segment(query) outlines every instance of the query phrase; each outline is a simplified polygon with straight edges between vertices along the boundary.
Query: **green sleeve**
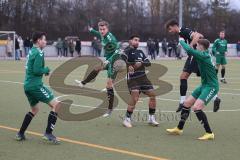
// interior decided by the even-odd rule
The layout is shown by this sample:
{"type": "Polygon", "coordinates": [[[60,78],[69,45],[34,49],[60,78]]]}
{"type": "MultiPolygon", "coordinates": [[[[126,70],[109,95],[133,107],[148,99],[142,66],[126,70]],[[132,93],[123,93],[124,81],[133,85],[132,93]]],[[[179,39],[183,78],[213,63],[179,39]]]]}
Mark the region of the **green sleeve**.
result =
{"type": "Polygon", "coordinates": [[[94,29],[92,29],[91,28],[90,33],[99,38],[101,38],[101,36],[100,32],[94,29]]]}
{"type": "Polygon", "coordinates": [[[216,55],[217,51],[217,45],[218,41],[216,40],[215,40],[212,47],[212,52],[214,56],[216,55]]]}
{"type": "Polygon", "coordinates": [[[204,59],[208,57],[208,55],[207,57],[204,53],[203,55],[203,52],[196,50],[192,48],[186,43],[185,42],[184,40],[180,40],[180,43],[186,52],[194,57],[198,59],[204,59]]]}
{"type": "Polygon", "coordinates": [[[34,63],[33,66],[33,73],[38,76],[42,76],[44,74],[48,74],[50,71],[48,67],[44,67],[43,64],[44,63],[43,60],[44,60],[43,57],[41,57],[38,53],[35,57],[34,63]]]}

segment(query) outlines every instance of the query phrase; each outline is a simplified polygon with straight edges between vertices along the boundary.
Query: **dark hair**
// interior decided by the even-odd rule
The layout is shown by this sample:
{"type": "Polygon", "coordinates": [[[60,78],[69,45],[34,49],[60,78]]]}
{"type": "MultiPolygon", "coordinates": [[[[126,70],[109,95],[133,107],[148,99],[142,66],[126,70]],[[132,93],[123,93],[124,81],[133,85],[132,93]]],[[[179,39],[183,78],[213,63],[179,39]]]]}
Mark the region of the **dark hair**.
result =
{"type": "Polygon", "coordinates": [[[131,40],[135,38],[140,38],[140,36],[136,34],[135,34],[131,36],[130,35],[129,40],[131,40]]]}
{"type": "Polygon", "coordinates": [[[165,28],[167,29],[171,26],[175,26],[175,25],[179,26],[178,22],[174,19],[172,19],[168,21],[165,23],[165,28]]]}
{"type": "Polygon", "coordinates": [[[33,43],[37,43],[38,40],[44,38],[42,37],[47,35],[46,34],[45,32],[34,32],[32,36],[33,43]]]}
{"type": "Polygon", "coordinates": [[[218,33],[226,33],[224,32],[226,31],[222,30],[218,33]]]}
{"type": "Polygon", "coordinates": [[[102,21],[98,22],[98,27],[103,26],[107,26],[105,27],[109,28],[109,23],[106,21],[100,20],[102,21]]]}
{"type": "Polygon", "coordinates": [[[205,39],[199,39],[198,42],[198,44],[202,45],[205,49],[208,49],[210,45],[210,44],[209,40],[205,39]]]}

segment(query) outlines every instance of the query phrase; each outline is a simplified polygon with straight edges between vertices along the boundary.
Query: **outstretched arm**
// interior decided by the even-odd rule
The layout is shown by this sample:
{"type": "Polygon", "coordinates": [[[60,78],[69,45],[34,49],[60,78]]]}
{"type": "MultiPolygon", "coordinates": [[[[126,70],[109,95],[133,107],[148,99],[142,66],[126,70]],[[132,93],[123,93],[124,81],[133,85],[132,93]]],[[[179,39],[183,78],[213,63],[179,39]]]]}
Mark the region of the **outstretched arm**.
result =
{"type": "Polygon", "coordinates": [[[88,27],[89,32],[95,36],[99,38],[101,38],[101,36],[100,32],[96,30],[91,27],[88,27]]]}
{"type": "Polygon", "coordinates": [[[185,43],[184,39],[180,39],[180,43],[181,45],[188,54],[193,56],[197,58],[198,59],[203,59],[208,57],[204,54],[203,53],[203,52],[196,50],[191,47],[186,43],[185,43]]]}

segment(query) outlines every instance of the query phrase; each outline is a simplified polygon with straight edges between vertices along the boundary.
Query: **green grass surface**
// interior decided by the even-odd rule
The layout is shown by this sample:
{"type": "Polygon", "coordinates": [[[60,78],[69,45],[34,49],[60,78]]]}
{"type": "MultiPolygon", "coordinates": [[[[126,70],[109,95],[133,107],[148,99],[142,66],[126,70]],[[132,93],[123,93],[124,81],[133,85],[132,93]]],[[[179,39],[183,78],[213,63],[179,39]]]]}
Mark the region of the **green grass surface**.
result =
{"type": "MultiPolygon", "coordinates": [[[[225,160],[229,159],[234,160],[238,160],[240,155],[239,149],[240,141],[240,130],[239,126],[240,120],[240,73],[239,75],[240,64],[239,60],[229,60],[226,73],[226,78],[229,84],[221,84],[220,89],[220,96],[222,100],[221,109],[223,111],[216,113],[208,112],[207,115],[212,128],[216,137],[215,141],[202,142],[195,139],[202,135],[204,131],[201,125],[197,120],[194,114],[191,114],[191,119],[187,122],[183,136],[171,136],[166,134],[166,128],[177,126],[178,114],[169,112],[162,114],[161,120],[159,116],[160,123],[160,127],[152,127],[148,126],[145,120],[147,113],[142,111],[134,114],[141,117],[134,123],[134,127],[130,129],[122,127],[122,118],[126,111],[116,110],[110,118],[99,118],[83,122],[67,122],[62,120],[58,120],[54,133],[58,136],[77,141],[85,142],[118,149],[174,160],[225,160]]],[[[54,159],[63,160],[67,159],[74,160],[130,160],[147,159],[135,156],[71,143],[67,142],[63,142],[57,146],[47,144],[42,141],[40,137],[27,134],[28,141],[22,142],[18,142],[14,140],[15,132],[0,127],[0,160],[14,160],[19,159],[29,160],[33,159],[40,160],[54,159]]],[[[20,128],[25,113],[30,109],[24,93],[22,84],[12,82],[23,82],[24,78],[24,61],[19,62],[9,61],[0,61],[0,125],[16,128],[20,128]]],[[[173,84],[174,88],[171,92],[165,95],[158,97],[157,105],[158,109],[165,111],[175,111],[178,104],[179,94],[179,77],[184,61],[168,60],[162,60],[155,62],[166,66],[168,71],[161,79],[173,84]]],[[[41,109],[30,125],[29,130],[40,133],[44,132],[46,125],[49,109],[46,104],[41,104],[41,109]]],[[[97,105],[98,101],[84,97],[78,96],[72,96],[75,104],[88,105],[97,105]]],[[[74,79],[83,77],[84,68],[79,68],[66,78],[66,84],[74,84],[74,79]]],[[[105,74],[104,72],[99,75],[97,80],[89,86],[100,89],[104,88],[105,84],[105,74]]],[[[193,90],[199,82],[199,78],[194,75],[189,79],[189,91],[193,90]]],[[[46,65],[53,69],[63,63],[63,61],[47,61],[46,65]]],[[[141,110],[143,109],[147,110],[148,99],[143,99],[143,103],[138,103],[137,109],[141,110]]],[[[73,112],[85,112],[88,108],[72,107],[73,112]]],[[[121,99],[116,109],[125,109],[127,106],[121,99]]],[[[212,111],[213,105],[211,101],[205,110],[212,111]]],[[[55,96],[61,96],[61,94],[54,91],[55,96]]],[[[44,78],[46,84],[48,84],[48,79],[44,78]]]]}

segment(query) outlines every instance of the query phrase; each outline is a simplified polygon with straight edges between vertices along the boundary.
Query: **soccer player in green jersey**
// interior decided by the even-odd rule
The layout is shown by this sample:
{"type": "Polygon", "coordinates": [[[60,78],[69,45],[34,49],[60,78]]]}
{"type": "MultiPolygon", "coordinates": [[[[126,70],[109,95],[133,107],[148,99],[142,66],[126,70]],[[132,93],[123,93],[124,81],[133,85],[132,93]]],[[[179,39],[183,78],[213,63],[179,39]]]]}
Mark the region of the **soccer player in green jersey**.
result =
{"type": "Polygon", "coordinates": [[[217,94],[219,90],[219,86],[217,76],[214,65],[212,61],[212,57],[208,50],[210,43],[207,39],[199,39],[197,44],[197,48],[196,50],[192,48],[186,43],[185,43],[183,39],[180,39],[180,43],[189,55],[192,55],[196,60],[198,64],[201,75],[201,83],[193,92],[191,96],[190,96],[185,100],[183,108],[181,112],[181,119],[179,122],[178,126],[172,129],[167,129],[167,132],[171,134],[178,135],[182,134],[183,133],[183,129],[185,122],[188,118],[190,113],[190,108],[192,107],[198,119],[203,125],[206,132],[203,136],[198,138],[200,140],[210,140],[214,139],[214,135],[211,129],[206,115],[203,110],[204,106],[208,104],[213,97],[217,94]]]}
{"type": "Polygon", "coordinates": [[[33,39],[34,45],[31,50],[27,57],[26,66],[25,65],[26,71],[26,72],[24,84],[24,88],[25,94],[31,107],[31,111],[26,114],[21,127],[19,131],[16,136],[16,140],[21,141],[26,139],[24,134],[34,116],[38,113],[39,109],[39,102],[42,102],[48,104],[52,110],[49,114],[48,119],[47,127],[44,135],[43,138],[44,139],[55,144],[59,144],[59,140],[52,134],[54,127],[56,123],[58,114],[57,113],[60,107],[60,102],[54,99],[53,93],[45,86],[44,87],[42,79],[44,75],[48,76],[51,70],[47,67],[45,67],[44,54],[43,49],[46,45],[47,41],[46,40],[46,34],[42,32],[37,32],[33,34],[33,39]]]}
{"type": "Polygon", "coordinates": [[[227,51],[227,40],[225,38],[225,32],[223,31],[222,30],[219,34],[219,38],[215,40],[215,41],[212,48],[212,52],[213,54],[216,58],[216,70],[217,74],[220,67],[221,64],[221,77],[220,81],[223,83],[227,83],[225,79],[225,73],[226,67],[225,67],[227,63],[226,57],[227,51]]]}
{"type": "Polygon", "coordinates": [[[108,77],[106,89],[107,89],[108,101],[109,99],[108,111],[102,116],[104,117],[108,117],[111,113],[113,109],[114,95],[113,84],[116,77],[117,72],[113,69],[113,65],[116,60],[120,58],[119,51],[119,46],[118,42],[115,37],[110,31],[109,33],[109,23],[105,21],[101,21],[98,23],[98,27],[99,31],[94,30],[93,28],[89,27],[89,30],[92,34],[100,39],[104,50],[104,56],[106,59],[102,64],[94,69],[83,81],[75,80],[76,83],[81,87],[82,87],[94,79],[95,79],[99,72],[103,70],[107,70],[107,77],[108,77]]]}

